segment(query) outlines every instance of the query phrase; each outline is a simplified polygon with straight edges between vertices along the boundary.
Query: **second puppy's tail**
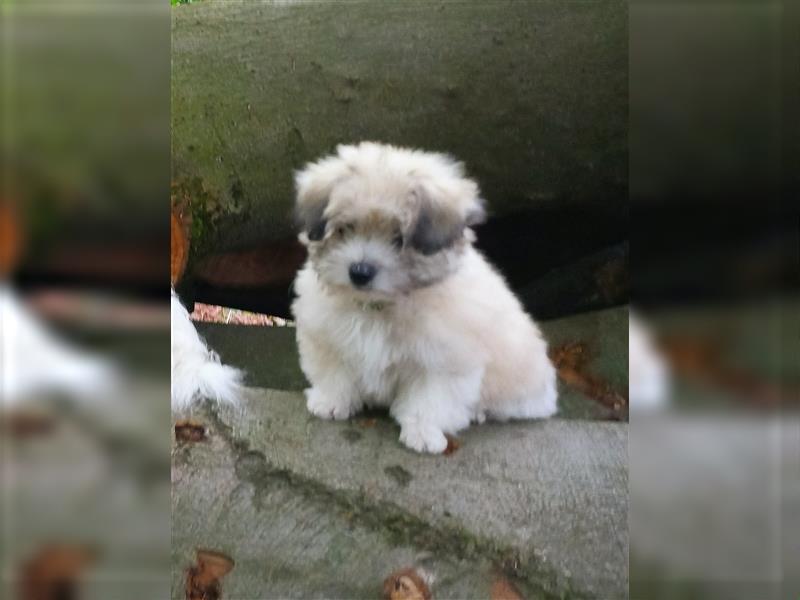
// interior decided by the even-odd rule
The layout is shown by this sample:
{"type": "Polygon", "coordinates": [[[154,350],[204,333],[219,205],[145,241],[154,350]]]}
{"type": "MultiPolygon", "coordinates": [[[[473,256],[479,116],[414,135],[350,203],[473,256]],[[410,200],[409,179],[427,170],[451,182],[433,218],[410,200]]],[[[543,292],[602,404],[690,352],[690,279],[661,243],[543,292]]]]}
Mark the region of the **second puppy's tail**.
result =
{"type": "Polygon", "coordinates": [[[222,364],[215,360],[216,356],[212,352],[208,359],[201,362],[186,364],[177,373],[173,370],[172,393],[172,402],[173,408],[179,409],[187,406],[197,399],[202,398],[208,398],[221,403],[237,404],[241,399],[243,384],[243,372],[233,367],[222,364]]]}
{"type": "Polygon", "coordinates": [[[209,398],[221,403],[237,404],[242,398],[244,373],[238,369],[221,363],[217,354],[209,349],[196,330],[186,310],[173,290],[171,296],[171,378],[171,400],[173,410],[178,410],[186,407],[196,400],[202,398],[209,398]]]}

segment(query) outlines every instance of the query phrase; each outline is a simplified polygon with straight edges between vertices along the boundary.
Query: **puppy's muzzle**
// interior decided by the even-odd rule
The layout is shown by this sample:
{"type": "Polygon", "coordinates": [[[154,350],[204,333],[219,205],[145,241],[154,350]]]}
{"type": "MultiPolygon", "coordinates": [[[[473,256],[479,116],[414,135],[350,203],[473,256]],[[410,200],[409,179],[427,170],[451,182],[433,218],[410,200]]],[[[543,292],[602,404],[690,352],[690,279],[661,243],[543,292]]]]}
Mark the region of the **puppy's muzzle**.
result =
{"type": "Polygon", "coordinates": [[[357,262],[351,264],[349,268],[349,277],[354,286],[358,287],[362,287],[368,284],[374,278],[377,271],[376,267],[366,262],[357,262]]]}

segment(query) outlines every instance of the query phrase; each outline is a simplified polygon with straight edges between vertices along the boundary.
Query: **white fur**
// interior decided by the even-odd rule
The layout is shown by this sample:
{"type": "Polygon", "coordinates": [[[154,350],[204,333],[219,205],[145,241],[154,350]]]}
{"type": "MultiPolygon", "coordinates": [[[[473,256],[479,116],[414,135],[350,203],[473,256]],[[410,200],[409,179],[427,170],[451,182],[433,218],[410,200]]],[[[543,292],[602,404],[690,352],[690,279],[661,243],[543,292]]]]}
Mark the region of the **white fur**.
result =
{"type": "Polygon", "coordinates": [[[184,409],[194,401],[201,398],[210,398],[223,403],[237,403],[241,397],[243,373],[239,370],[221,363],[216,353],[209,349],[199,335],[174,290],[171,290],[171,399],[173,411],[184,409]]]}
{"type": "Polygon", "coordinates": [[[631,411],[651,411],[664,406],[667,400],[669,385],[668,369],[665,361],[656,349],[649,332],[639,318],[632,313],[629,316],[629,403],[631,411]]]}
{"type": "Polygon", "coordinates": [[[41,394],[56,393],[80,400],[102,398],[105,392],[111,388],[119,375],[116,369],[109,361],[73,347],[55,335],[35,314],[30,311],[7,283],[0,283],[0,386],[0,398],[4,407],[8,408],[26,400],[34,399],[41,394]]]}
{"type": "MultiPolygon", "coordinates": [[[[557,411],[556,372],[547,355],[547,345],[540,332],[501,277],[471,244],[474,237],[468,228],[451,247],[426,258],[408,249],[391,251],[378,233],[372,235],[368,227],[350,238],[337,240],[332,233],[317,243],[307,241],[311,257],[295,279],[297,298],[293,305],[302,368],[313,386],[306,391],[308,410],[321,418],[346,419],[366,405],[386,406],[401,426],[400,441],[418,452],[441,453],[447,446],[445,434],[459,431],[475,421],[549,417],[557,411]],[[373,288],[354,290],[347,280],[346,265],[352,260],[368,259],[381,267],[373,288]]],[[[464,178],[462,166],[443,156],[371,144],[339,148],[339,156],[322,160],[297,176],[301,203],[312,189],[324,189],[332,196],[326,214],[332,221],[358,219],[373,211],[408,228],[414,222],[413,193],[422,185],[435,202],[465,217],[477,201],[477,185],[464,178]],[[332,172],[345,173],[353,163],[358,167],[331,185],[332,172]]]]}

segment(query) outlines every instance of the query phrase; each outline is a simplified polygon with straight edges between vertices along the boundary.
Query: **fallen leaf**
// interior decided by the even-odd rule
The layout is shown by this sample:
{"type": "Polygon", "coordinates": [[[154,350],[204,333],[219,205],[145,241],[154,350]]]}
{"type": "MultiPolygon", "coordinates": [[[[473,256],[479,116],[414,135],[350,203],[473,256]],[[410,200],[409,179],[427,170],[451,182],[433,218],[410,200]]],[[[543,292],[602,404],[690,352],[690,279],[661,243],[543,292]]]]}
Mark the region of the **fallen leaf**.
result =
{"type": "Polygon", "coordinates": [[[200,442],[206,440],[206,429],[202,424],[190,421],[180,421],[176,423],[174,428],[176,441],[181,442],[200,442]]]}
{"type": "Polygon", "coordinates": [[[429,587],[423,578],[413,568],[408,568],[393,572],[384,580],[383,589],[383,600],[431,600],[432,596],[429,587]]]}
{"type": "Polygon", "coordinates": [[[22,565],[19,583],[19,599],[24,600],[55,600],[63,598],[79,598],[78,585],[81,574],[95,560],[96,554],[95,549],[85,546],[62,544],[52,544],[44,547],[31,559],[22,565]]]}
{"type": "Polygon", "coordinates": [[[198,549],[196,555],[196,565],[187,569],[185,594],[186,600],[219,600],[221,596],[221,579],[233,569],[235,563],[231,558],[219,552],[210,550],[198,549]]]}
{"type": "Polygon", "coordinates": [[[752,404],[764,407],[776,407],[786,398],[795,398],[800,397],[799,391],[786,389],[751,370],[732,364],[726,355],[726,344],[719,340],[685,337],[673,337],[663,341],[662,348],[673,371],[687,378],[701,381],[718,387],[727,392],[731,393],[752,404]]]}
{"type": "Polygon", "coordinates": [[[370,428],[375,426],[377,422],[377,418],[365,418],[358,421],[358,425],[365,428],[370,428]]]}
{"type": "Polygon", "coordinates": [[[523,600],[523,597],[514,585],[507,579],[505,577],[499,576],[494,581],[491,587],[490,594],[490,600],[523,600]]]}
{"type": "Polygon", "coordinates": [[[460,441],[456,438],[450,435],[446,435],[447,441],[447,446],[444,451],[443,454],[447,456],[451,455],[457,451],[461,446],[460,441]]]}
{"type": "Polygon", "coordinates": [[[18,438],[26,438],[37,437],[50,434],[54,431],[56,423],[52,416],[31,412],[15,412],[6,414],[0,416],[0,422],[2,431],[7,432],[11,437],[18,438]]]}
{"type": "Polygon", "coordinates": [[[554,348],[550,355],[559,377],[568,385],[576,389],[620,415],[628,407],[628,400],[626,396],[612,388],[611,385],[589,372],[587,366],[589,356],[585,344],[581,343],[570,343],[554,348]]]}

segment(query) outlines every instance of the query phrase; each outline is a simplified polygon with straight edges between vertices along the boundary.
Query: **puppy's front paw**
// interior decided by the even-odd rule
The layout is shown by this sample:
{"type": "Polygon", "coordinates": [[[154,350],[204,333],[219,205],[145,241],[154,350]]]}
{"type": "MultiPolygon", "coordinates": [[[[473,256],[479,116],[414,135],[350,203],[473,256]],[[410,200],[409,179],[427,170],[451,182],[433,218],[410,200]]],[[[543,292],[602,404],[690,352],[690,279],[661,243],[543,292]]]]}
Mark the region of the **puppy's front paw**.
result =
{"type": "Polygon", "coordinates": [[[310,388],[305,390],[307,401],[307,409],[316,416],[328,420],[344,420],[349,418],[353,411],[352,404],[348,401],[344,402],[339,400],[334,396],[326,394],[315,388],[310,388]]]}
{"type": "Polygon", "coordinates": [[[423,424],[411,426],[405,425],[401,427],[400,442],[410,448],[421,453],[441,454],[447,448],[447,438],[441,430],[434,426],[423,424]]]}

